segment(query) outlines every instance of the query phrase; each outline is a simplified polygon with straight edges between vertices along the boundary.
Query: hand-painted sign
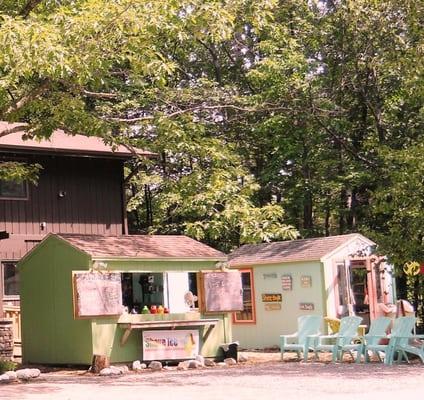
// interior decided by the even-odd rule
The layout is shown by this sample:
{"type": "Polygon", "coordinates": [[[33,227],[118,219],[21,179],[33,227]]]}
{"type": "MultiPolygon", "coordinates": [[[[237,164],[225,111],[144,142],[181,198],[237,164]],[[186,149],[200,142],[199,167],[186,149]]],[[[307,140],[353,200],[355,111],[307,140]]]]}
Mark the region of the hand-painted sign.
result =
{"type": "Polygon", "coordinates": [[[282,302],[282,294],[278,293],[273,293],[275,294],[262,294],[262,301],[265,302],[282,302]]]}
{"type": "Polygon", "coordinates": [[[301,310],[305,310],[309,311],[314,310],[314,303],[299,303],[299,309],[301,310]]]}
{"type": "Polygon", "coordinates": [[[241,275],[240,271],[234,271],[224,271],[202,272],[201,277],[202,285],[203,289],[202,294],[202,302],[205,312],[224,312],[239,311],[243,310],[243,293],[241,275]]]}
{"type": "Polygon", "coordinates": [[[106,316],[111,316],[120,315],[123,311],[122,298],[121,277],[120,273],[80,272],[74,272],[73,278],[74,294],[74,313],[77,318],[85,317],[106,316]]]}
{"type": "Polygon", "coordinates": [[[277,273],[263,273],[263,279],[276,279],[277,277],[277,273]]]}
{"type": "Polygon", "coordinates": [[[282,275],[281,280],[282,286],[282,290],[289,291],[293,290],[292,289],[292,279],[291,275],[282,275]]]}
{"type": "Polygon", "coordinates": [[[281,310],[282,306],[281,307],[281,303],[265,303],[265,311],[276,311],[281,310]]]}
{"type": "Polygon", "coordinates": [[[301,276],[301,287],[304,288],[310,288],[312,285],[312,277],[310,276],[301,276]]]}
{"type": "Polygon", "coordinates": [[[152,330],[150,331],[143,331],[142,339],[143,343],[143,360],[166,360],[191,359],[195,357],[199,354],[199,330],[152,330]]]}

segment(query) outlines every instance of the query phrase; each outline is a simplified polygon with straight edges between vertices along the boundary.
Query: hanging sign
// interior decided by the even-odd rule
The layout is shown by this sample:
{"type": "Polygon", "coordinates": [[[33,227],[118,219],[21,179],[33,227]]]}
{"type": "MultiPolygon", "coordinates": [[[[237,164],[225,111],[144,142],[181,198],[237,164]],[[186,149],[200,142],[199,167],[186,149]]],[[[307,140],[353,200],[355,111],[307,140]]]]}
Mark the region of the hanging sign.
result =
{"type": "Polygon", "coordinates": [[[418,275],[420,272],[420,265],[418,262],[414,261],[411,261],[404,264],[403,270],[406,275],[413,276],[418,275]]]}
{"type": "Polygon", "coordinates": [[[281,307],[281,303],[265,303],[265,311],[276,311],[281,310],[282,306],[281,307]]]}
{"type": "Polygon", "coordinates": [[[201,277],[201,302],[204,312],[222,312],[243,311],[243,291],[240,271],[236,270],[230,271],[218,271],[202,272],[201,277]]]}
{"type": "Polygon", "coordinates": [[[168,360],[191,359],[196,357],[199,353],[199,330],[147,330],[142,333],[143,360],[168,360]]]}
{"type": "Polygon", "coordinates": [[[310,311],[314,310],[314,303],[299,303],[299,309],[302,310],[310,311]]]}
{"type": "Polygon", "coordinates": [[[301,287],[304,288],[310,288],[312,285],[312,277],[310,276],[301,276],[301,287]]]}
{"type": "Polygon", "coordinates": [[[282,275],[281,280],[282,286],[282,290],[287,291],[291,291],[292,289],[292,279],[291,275],[282,275]]]}
{"type": "Polygon", "coordinates": [[[98,272],[73,272],[73,287],[74,317],[81,318],[107,316],[114,316],[122,314],[123,310],[122,297],[121,277],[120,273],[98,272]]]}
{"type": "Polygon", "coordinates": [[[274,293],[272,294],[262,294],[262,301],[265,302],[282,302],[282,294],[280,293],[274,293]]]}
{"type": "Polygon", "coordinates": [[[276,279],[277,277],[277,273],[263,273],[263,279],[276,279]]]}

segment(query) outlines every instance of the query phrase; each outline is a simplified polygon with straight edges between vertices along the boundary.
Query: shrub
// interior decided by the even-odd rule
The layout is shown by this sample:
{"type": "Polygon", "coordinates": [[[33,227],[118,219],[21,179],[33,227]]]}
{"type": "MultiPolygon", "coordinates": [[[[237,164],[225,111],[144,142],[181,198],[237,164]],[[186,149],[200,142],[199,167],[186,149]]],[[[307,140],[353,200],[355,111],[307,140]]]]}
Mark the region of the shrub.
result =
{"type": "Polygon", "coordinates": [[[7,371],[14,370],[16,369],[17,365],[18,364],[10,360],[1,359],[0,357],[0,374],[2,374],[7,371]]]}

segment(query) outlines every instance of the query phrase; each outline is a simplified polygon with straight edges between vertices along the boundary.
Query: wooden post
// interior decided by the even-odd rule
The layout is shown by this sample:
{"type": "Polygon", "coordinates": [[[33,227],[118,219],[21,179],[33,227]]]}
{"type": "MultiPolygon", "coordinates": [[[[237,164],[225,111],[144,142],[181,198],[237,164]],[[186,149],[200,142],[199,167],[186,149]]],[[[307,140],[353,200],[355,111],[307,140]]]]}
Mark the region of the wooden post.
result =
{"type": "Polygon", "coordinates": [[[3,286],[3,273],[4,275],[3,268],[4,268],[0,259],[0,320],[4,318],[3,298],[4,289],[3,286]]]}
{"type": "Polygon", "coordinates": [[[93,355],[91,367],[91,372],[95,373],[99,373],[101,370],[110,366],[110,362],[109,357],[102,355],[93,355]]]}

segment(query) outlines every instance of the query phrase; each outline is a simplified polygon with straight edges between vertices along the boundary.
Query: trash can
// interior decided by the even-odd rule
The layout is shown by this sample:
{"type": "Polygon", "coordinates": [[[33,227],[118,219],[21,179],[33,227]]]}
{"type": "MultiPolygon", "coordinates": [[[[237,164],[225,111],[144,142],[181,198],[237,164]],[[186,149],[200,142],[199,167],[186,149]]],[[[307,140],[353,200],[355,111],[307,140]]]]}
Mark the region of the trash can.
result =
{"type": "Polygon", "coordinates": [[[225,360],[227,358],[232,358],[237,361],[238,359],[238,350],[239,342],[233,342],[231,343],[221,344],[220,346],[220,350],[218,358],[220,362],[221,361],[225,360]]]}

